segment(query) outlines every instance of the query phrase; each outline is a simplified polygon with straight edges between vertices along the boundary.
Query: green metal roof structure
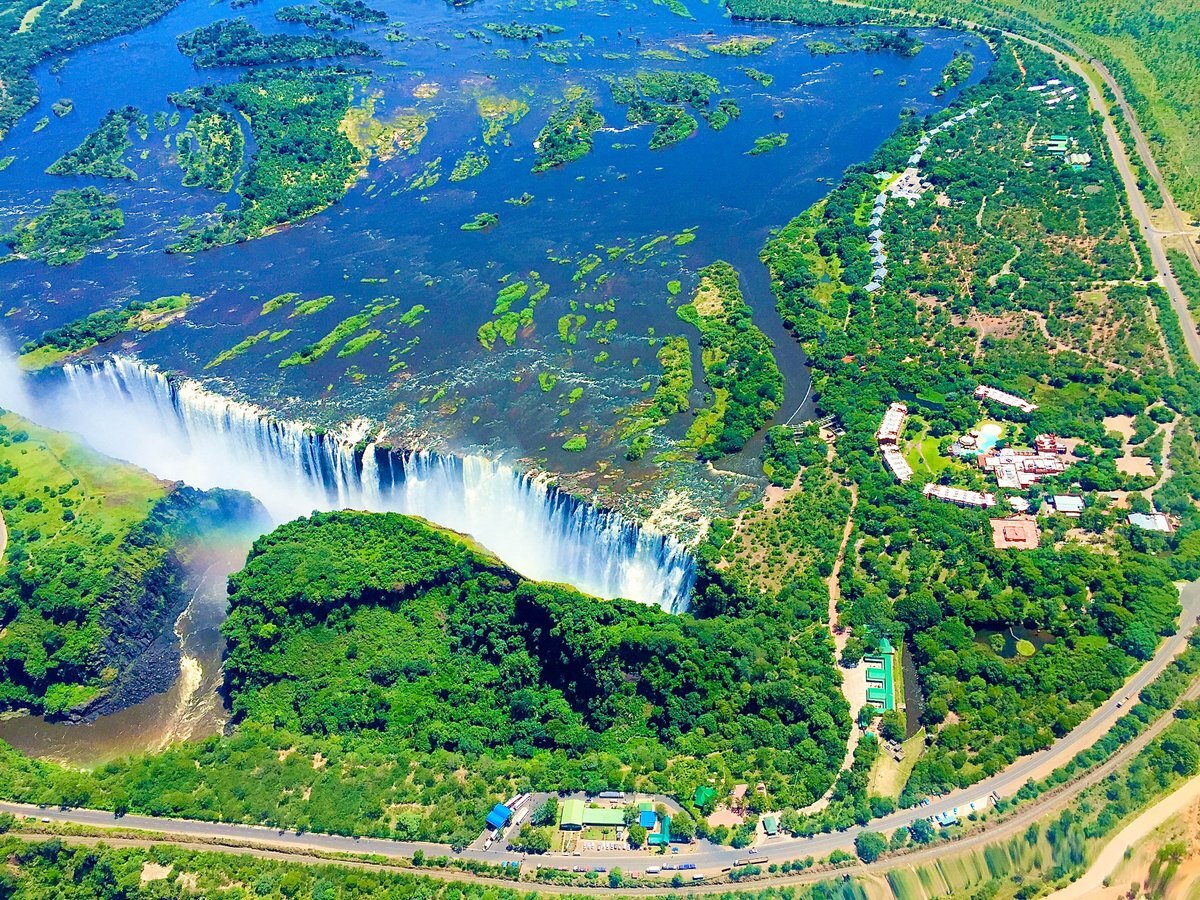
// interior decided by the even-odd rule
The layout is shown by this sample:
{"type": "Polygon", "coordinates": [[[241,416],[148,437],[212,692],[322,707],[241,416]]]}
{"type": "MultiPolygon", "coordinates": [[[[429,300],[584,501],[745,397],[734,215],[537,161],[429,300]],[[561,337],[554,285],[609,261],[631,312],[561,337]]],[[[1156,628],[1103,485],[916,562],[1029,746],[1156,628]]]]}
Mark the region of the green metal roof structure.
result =
{"type": "Polygon", "coordinates": [[[894,661],[896,650],[886,637],[880,637],[878,652],[864,656],[863,661],[868,667],[866,674],[868,687],[867,694],[868,702],[884,711],[895,710],[894,661]]]}
{"type": "Polygon", "coordinates": [[[715,789],[708,786],[702,785],[697,787],[694,796],[694,802],[696,806],[702,806],[716,797],[717,793],[715,789]]]}
{"type": "Polygon", "coordinates": [[[581,830],[583,826],[583,811],[584,805],[582,800],[573,798],[566,800],[563,804],[559,827],[565,830],[581,830]]]}
{"type": "Polygon", "coordinates": [[[586,806],[583,800],[575,798],[570,798],[563,803],[559,827],[564,830],[581,830],[586,827],[620,827],[624,825],[624,810],[620,808],[598,808],[586,806]]]}
{"type": "Polygon", "coordinates": [[[599,808],[585,807],[583,811],[583,823],[585,827],[604,827],[625,826],[624,810],[619,808],[599,808]]]}

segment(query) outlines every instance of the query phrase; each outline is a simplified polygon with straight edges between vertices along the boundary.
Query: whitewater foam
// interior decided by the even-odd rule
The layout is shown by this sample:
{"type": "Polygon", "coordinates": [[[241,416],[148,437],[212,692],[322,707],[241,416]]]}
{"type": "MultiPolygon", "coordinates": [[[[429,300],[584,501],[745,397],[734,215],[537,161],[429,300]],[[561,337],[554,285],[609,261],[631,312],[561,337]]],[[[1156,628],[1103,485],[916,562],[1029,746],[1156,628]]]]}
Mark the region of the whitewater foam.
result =
{"type": "Polygon", "coordinates": [[[133,358],[119,355],[108,360],[63,366],[67,386],[35,405],[42,424],[81,433],[97,450],[146,468],[159,477],[182,481],[199,488],[223,487],[248,491],[259,498],[278,522],[319,510],[350,508],[413,514],[470,535],[518,571],[531,578],[565,583],[602,598],[625,597],[676,611],[685,608],[694,579],[694,560],[678,540],[639,526],[622,515],[585,502],[551,485],[546,475],[524,473],[506,463],[481,456],[393,450],[368,439],[369,423],[355,422],[338,432],[321,432],[298,422],[274,419],[260,408],[213,393],[194,381],[171,378],[133,358]]]}

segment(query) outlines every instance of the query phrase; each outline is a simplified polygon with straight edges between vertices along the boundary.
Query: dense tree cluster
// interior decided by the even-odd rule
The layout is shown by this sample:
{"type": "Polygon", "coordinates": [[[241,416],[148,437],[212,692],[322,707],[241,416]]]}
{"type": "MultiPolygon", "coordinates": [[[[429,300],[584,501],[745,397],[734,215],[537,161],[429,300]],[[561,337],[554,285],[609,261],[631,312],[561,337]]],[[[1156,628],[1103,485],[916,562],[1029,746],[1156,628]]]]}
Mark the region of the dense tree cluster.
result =
{"type": "Polygon", "coordinates": [[[65,154],[51,165],[46,171],[54,175],[86,175],[119,179],[136,180],[137,176],[123,161],[124,153],[133,146],[128,136],[129,129],[136,126],[143,134],[148,128],[148,120],[139,110],[130,105],[120,110],[111,110],[105,115],[97,129],[86,138],[81,145],[65,154]]]}
{"type": "Polygon", "coordinates": [[[773,355],[771,341],[751,320],[751,310],[742,297],[737,271],[725,261],[719,261],[701,270],[699,287],[694,301],[678,308],[678,317],[699,329],[701,336],[701,355],[706,380],[714,395],[711,419],[704,420],[704,433],[697,444],[700,459],[711,459],[738,451],[778,411],[783,395],[783,379],[773,355]]]}
{"type": "MultiPolygon", "coordinates": [[[[892,205],[882,223],[892,271],[881,293],[871,296],[856,288],[872,276],[863,211],[880,188],[875,173],[901,170],[922,129],[912,118],[864,166],[852,168],[826,201],[782,230],[765,251],[784,320],[804,342],[812,362],[819,407],[847,431],[836,444],[839,464],[859,489],[851,563],[841,571],[841,621],[853,628],[852,657],[881,633],[907,641],[921,678],[931,742],[908,783],[911,798],[978,780],[1063,735],[1114,690],[1174,625],[1179,608],[1170,565],[1145,538],[1121,528],[1101,497],[1080,521],[1082,530],[1109,534],[1106,553],[1075,543],[1060,546],[1070,522],[1050,520],[1041,550],[1016,554],[993,550],[986,514],[924,500],[912,486],[897,485],[879,463],[873,434],[886,403],[904,396],[912,409],[912,429],[926,429],[935,439],[974,426],[984,412],[1008,419],[1018,445],[1047,430],[1088,442],[1064,477],[1047,481],[1044,491],[1145,489],[1154,481],[1117,470],[1118,448],[1101,424],[1105,415],[1140,415],[1152,435],[1156,421],[1175,421],[1181,473],[1197,472],[1190,417],[1195,416],[1196,374],[1185,353],[1176,353],[1174,374],[1167,368],[1149,310],[1152,294],[1136,279],[1138,263],[1102,138],[1084,105],[1051,107],[1022,86],[1065,76],[1050,59],[1003,43],[988,80],[961,100],[958,108],[995,96],[992,107],[937,135],[921,168],[933,189],[914,206],[892,205]],[[1021,625],[1045,630],[1051,640],[1029,657],[1002,658],[977,631],[1021,625]],[[970,391],[983,381],[1036,399],[1040,407],[1028,417],[999,409],[981,410],[970,391]],[[1051,133],[1061,133],[1093,155],[1092,167],[1078,172],[1039,146],[1051,133]],[[821,292],[831,270],[842,287],[821,292]],[[1107,279],[1110,285],[1095,302],[1094,285],[1107,279]]],[[[1182,545],[1199,524],[1192,503],[1200,486],[1173,473],[1160,502],[1178,492],[1184,525],[1168,543],[1182,545]]],[[[918,482],[936,477],[985,487],[979,470],[953,463],[948,469],[918,473],[918,482]]]]}
{"type": "MultiPolygon", "coordinates": [[[[171,96],[172,103],[205,116],[215,115],[227,103],[248,118],[255,147],[254,157],[236,186],[242,200],[241,207],[185,237],[175,250],[195,250],[258,236],[271,228],[309,216],[341,198],[366,160],[365,151],[355,146],[338,126],[350,106],[356,81],[344,69],[286,69],[251,73],[234,83],[209,85],[171,96]]],[[[232,163],[235,138],[230,133],[228,143],[222,138],[220,164],[210,158],[204,172],[223,179],[232,163]]]]}
{"type": "Polygon", "coordinates": [[[788,771],[817,785],[829,775],[821,768],[838,757],[841,736],[832,716],[837,704],[819,696],[806,678],[820,667],[821,647],[785,649],[764,621],[671,615],[655,607],[623,601],[600,602],[564,587],[524,582],[456,537],[402,517],[344,513],[317,516],[285,526],[257,543],[245,570],[232,580],[226,672],[236,716],[319,735],[377,732],[379,745],[530,757],[540,750],[618,750],[631,742],[648,741],[698,756],[742,744],[791,757],[788,771]],[[789,672],[782,664],[788,659],[803,667],[789,672]]]}
{"type": "Polygon", "coordinates": [[[320,7],[307,5],[292,5],[277,9],[275,13],[276,19],[283,22],[302,24],[316,31],[329,32],[347,31],[353,27],[352,23],[320,7]]]}
{"type": "Polygon", "coordinates": [[[733,99],[721,98],[715,105],[712,100],[722,93],[721,85],[714,77],[701,73],[665,71],[648,71],[632,76],[611,77],[607,79],[614,101],[627,107],[627,121],[634,125],[655,124],[649,145],[652,150],[669,146],[694,134],[698,127],[697,116],[715,130],[720,130],[740,115],[740,110],[733,99]]]}
{"type": "MultiPolygon", "coordinates": [[[[101,806],[166,815],[287,825],[320,831],[470,842],[490,804],[518,790],[646,790],[690,797],[698,785],[762,780],[777,804],[807,806],[829,788],[844,750],[850,715],[835,683],[828,632],[815,622],[811,598],[794,591],[777,599],[741,591],[716,570],[705,565],[692,614],[674,615],[630,601],[601,602],[565,587],[525,581],[462,537],[402,516],[344,512],[319,515],[284,526],[257,541],[245,570],[233,579],[226,673],[237,724],[234,734],[136,757],[83,773],[28,759],[0,745],[0,794],[35,801],[101,806]]],[[[688,832],[690,818],[679,816],[680,833],[688,832]]]]}
{"type": "Polygon", "coordinates": [[[189,187],[203,187],[225,193],[232,188],[235,175],[243,163],[245,139],[237,119],[224,110],[205,110],[193,115],[183,133],[177,137],[177,147],[180,165],[184,170],[183,185],[189,187]]]}
{"type": "Polygon", "coordinates": [[[582,158],[592,151],[595,133],[604,125],[603,117],[595,109],[593,96],[584,94],[573,101],[565,103],[553,112],[545,126],[541,129],[535,141],[536,158],[532,171],[541,172],[582,158]]]}
{"type": "Polygon", "coordinates": [[[338,13],[350,19],[360,22],[372,24],[380,24],[388,21],[387,13],[379,9],[369,6],[361,0],[321,0],[322,3],[338,13]]]}
{"type": "Polygon", "coordinates": [[[145,473],[97,456],[66,436],[44,431],[10,414],[0,422],[0,503],[9,532],[0,584],[0,709],[29,708],[51,714],[66,713],[106,692],[119,691],[123,671],[168,624],[186,600],[176,545],[209,517],[241,516],[250,510],[241,500],[216,494],[212,499],[188,488],[170,489],[145,473]]]}
{"type": "Polygon", "coordinates": [[[20,223],[2,239],[18,255],[44,261],[51,265],[65,265],[81,260],[90,248],[115,234],[124,224],[124,214],[117,204],[115,196],[103,193],[95,187],[89,187],[56,192],[45,211],[20,223]]]}
{"type": "Polygon", "coordinates": [[[180,52],[192,58],[196,66],[203,68],[251,66],[346,56],[377,56],[377,52],[362,42],[323,34],[311,35],[263,34],[243,18],[215,22],[198,28],[179,36],[177,42],[180,52]]]}

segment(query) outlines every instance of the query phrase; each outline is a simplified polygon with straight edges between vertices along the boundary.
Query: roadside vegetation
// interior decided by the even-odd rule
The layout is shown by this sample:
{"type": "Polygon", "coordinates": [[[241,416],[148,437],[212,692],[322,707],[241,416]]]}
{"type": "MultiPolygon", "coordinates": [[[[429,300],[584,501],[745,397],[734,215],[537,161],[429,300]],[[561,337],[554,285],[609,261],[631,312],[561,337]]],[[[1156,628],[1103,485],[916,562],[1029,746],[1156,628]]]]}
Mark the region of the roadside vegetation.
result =
{"type": "Polygon", "coordinates": [[[737,16],[782,19],[808,25],[852,24],[893,18],[913,10],[952,20],[966,20],[1008,29],[1045,41],[1042,25],[1072,40],[1086,52],[1099,57],[1113,74],[1134,110],[1177,202],[1195,217],[1200,215],[1200,115],[1196,115],[1196,99],[1200,94],[1200,76],[1192,63],[1200,54],[1200,10],[1190,3],[1147,4],[1126,0],[1103,4],[1063,3],[1058,0],[953,0],[884,0],[872,6],[893,9],[891,14],[817,0],[730,0],[730,7],[737,16]]]}

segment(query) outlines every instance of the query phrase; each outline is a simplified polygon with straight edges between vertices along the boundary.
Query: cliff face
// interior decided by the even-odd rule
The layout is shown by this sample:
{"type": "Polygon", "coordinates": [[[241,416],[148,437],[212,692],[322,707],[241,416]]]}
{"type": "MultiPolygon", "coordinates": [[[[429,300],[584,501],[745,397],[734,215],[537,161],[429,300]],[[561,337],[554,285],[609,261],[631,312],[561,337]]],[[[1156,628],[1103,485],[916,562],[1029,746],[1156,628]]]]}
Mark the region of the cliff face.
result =
{"type": "Polygon", "coordinates": [[[94,700],[68,713],[71,719],[88,721],[135,704],[169,688],[179,671],[180,655],[174,624],[187,605],[193,589],[188,568],[190,557],[205,542],[232,531],[265,530],[269,525],[265,510],[251,495],[225,490],[200,491],[180,484],[173,487],[140,525],[128,534],[121,547],[122,564],[113,570],[108,591],[109,606],[99,621],[106,634],[98,652],[97,669],[113,679],[94,700]]]}

